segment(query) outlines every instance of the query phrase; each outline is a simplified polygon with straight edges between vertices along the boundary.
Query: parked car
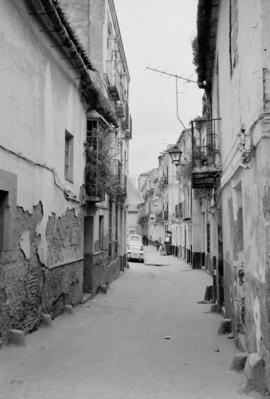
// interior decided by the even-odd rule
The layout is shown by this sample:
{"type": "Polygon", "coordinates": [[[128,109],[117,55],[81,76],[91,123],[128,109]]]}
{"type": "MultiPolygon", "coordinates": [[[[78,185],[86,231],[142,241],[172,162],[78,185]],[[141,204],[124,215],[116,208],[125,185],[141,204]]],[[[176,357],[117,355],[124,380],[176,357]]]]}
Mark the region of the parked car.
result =
{"type": "Polygon", "coordinates": [[[134,241],[129,241],[127,244],[127,260],[134,259],[134,260],[138,260],[142,262],[144,262],[144,251],[142,243],[140,241],[136,241],[132,240],[134,241]]]}

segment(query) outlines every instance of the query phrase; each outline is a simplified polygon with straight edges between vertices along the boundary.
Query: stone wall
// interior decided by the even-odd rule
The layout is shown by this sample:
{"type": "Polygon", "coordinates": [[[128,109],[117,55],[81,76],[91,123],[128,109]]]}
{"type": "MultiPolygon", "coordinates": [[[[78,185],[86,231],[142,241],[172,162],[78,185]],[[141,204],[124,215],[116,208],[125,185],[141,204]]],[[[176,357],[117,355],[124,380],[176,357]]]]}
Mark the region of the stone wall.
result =
{"type": "MultiPolygon", "coordinates": [[[[36,228],[43,218],[43,208],[41,202],[33,207],[33,212],[24,211],[21,207],[17,207],[16,220],[12,227],[12,240],[10,250],[0,251],[0,330],[3,340],[6,341],[8,329],[13,328],[19,329],[25,332],[31,332],[39,326],[42,312],[49,313],[54,317],[60,313],[66,304],[78,304],[82,295],[83,259],[76,260],[50,267],[44,265],[40,260],[38,254],[38,249],[40,242],[40,237],[36,232],[36,228]]],[[[77,235],[76,245],[82,253],[82,244],[83,218],[75,216],[74,211],[68,210],[65,214],[58,218],[52,229],[52,222],[53,216],[47,221],[47,238],[49,250],[53,253],[55,261],[61,259],[62,250],[72,250],[74,231],[77,235]],[[56,242],[58,245],[49,245],[56,242]]]]}

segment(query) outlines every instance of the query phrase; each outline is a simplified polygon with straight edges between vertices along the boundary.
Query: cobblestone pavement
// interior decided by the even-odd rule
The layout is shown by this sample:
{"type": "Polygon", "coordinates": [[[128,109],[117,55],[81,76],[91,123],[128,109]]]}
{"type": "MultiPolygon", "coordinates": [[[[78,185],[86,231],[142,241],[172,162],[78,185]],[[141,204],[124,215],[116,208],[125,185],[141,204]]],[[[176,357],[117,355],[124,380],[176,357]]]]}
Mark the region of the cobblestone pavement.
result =
{"type": "Polygon", "coordinates": [[[206,285],[210,285],[210,276],[200,270],[193,270],[183,262],[171,256],[159,256],[152,247],[147,247],[145,264],[130,263],[130,269],[126,270],[111,286],[107,294],[100,294],[95,299],[76,307],[73,314],[64,314],[53,321],[52,327],[44,327],[26,337],[26,345],[22,347],[3,347],[0,352],[0,399],[7,399],[186,399],[234,399],[256,398],[255,394],[248,394],[241,391],[246,379],[242,374],[230,371],[230,365],[235,349],[231,340],[216,334],[222,316],[209,312],[210,305],[197,303],[203,299],[206,285]]]}

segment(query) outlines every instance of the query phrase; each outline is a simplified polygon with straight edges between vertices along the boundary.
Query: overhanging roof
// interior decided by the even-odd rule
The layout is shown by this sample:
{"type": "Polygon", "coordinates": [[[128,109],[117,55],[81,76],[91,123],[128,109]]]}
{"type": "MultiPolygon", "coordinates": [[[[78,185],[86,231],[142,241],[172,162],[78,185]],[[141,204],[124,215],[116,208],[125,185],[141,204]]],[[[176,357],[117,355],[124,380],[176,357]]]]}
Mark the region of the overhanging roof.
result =
{"type": "Polygon", "coordinates": [[[91,110],[87,112],[87,118],[92,119],[97,119],[102,120],[102,122],[108,126],[110,126],[107,121],[108,120],[105,120],[101,114],[95,110],[91,110]]]}
{"type": "Polygon", "coordinates": [[[90,77],[89,70],[95,71],[95,70],[87,54],[77,37],[66,17],[58,1],[59,0],[24,0],[32,12],[29,14],[36,18],[41,26],[43,26],[52,39],[61,50],[66,54],[67,58],[80,76],[80,90],[89,107],[97,109],[108,122],[118,126],[114,111],[109,101],[96,86],[90,77]]]}
{"type": "Polygon", "coordinates": [[[197,65],[198,83],[199,87],[203,87],[206,81],[206,84],[211,86],[213,65],[215,57],[216,41],[217,30],[218,16],[220,0],[199,0],[197,14],[197,65]]]}

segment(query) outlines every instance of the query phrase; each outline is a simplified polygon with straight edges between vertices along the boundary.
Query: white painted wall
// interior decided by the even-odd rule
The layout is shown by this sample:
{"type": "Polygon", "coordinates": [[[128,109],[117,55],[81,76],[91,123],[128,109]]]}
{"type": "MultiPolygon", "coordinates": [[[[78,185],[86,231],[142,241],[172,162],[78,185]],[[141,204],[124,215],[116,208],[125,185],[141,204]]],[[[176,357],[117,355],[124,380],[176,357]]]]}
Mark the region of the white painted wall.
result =
{"type": "MultiPolygon", "coordinates": [[[[269,239],[267,214],[265,206],[268,208],[269,177],[270,173],[269,154],[270,149],[269,138],[269,122],[267,116],[261,114],[269,111],[269,82],[270,58],[269,52],[270,44],[270,27],[269,23],[270,13],[269,1],[238,0],[239,11],[238,38],[239,61],[231,77],[229,59],[230,52],[229,45],[229,2],[220,2],[219,21],[217,35],[216,60],[214,67],[213,80],[213,117],[220,116],[222,120],[221,136],[223,173],[221,181],[222,197],[223,247],[225,266],[225,279],[228,278],[228,297],[234,297],[233,287],[229,284],[237,277],[227,274],[229,267],[236,273],[237,268],[243,261],[245,269],[247,315],[246,322],[248,351],[260,351],[264,343],[260,341],[262,324],[268,318],[264,310],[268,288],[263,285],[267,282],[268,264],[267,260],[269,252],[268,245],[269,239]],[[236,187],[240,182],[242,186],[244,251],[239,253],[235,253],[233,232],[236,219],[237,206],[234,193],[236,187]],[[240,152],[238,148],[239,141],[237,136],[242,125],[250,135],[255,149],[252,161],[246,169],[240,166],[240,152]],[[257,287],[262,287],[258,296],[257,287]],[[218,91],[220,101],[218,105],[218,91]]],[[[264,340],[269,340],[266,335],[264,340]]]]}
{"type": "Polygon", "coordinates": [[[58,216],[62,215],[68,207],[79,211],[79,205],[73,202],[66,202],[62,192],[56,185],[71,191],[79,200],[80,187],[83,183],[84,161],[83,155],[86,126],[85,111],[81,101],[78,89],[78,81],[72,78],[76,76],[68,71],[69,65],[60,60],[62,56],[58,51],[50,47],[52,43],[49,38],[41,35],[39,26],[36,22],[35,17],[29,15],[29,10],[24,7],[24,2],[19,2],[3,0],[1,4],[0,23],[0,38],[1,42],[0,51],[1,66],[0,83],[1,88],[0,105],[0,120],[1,144],[6,150],[0,147],[0,168],[18,175],[17,200],[17,205],[32,213],[34,205],[42,201],[44,216],[37,232],[41,236],[40,253],[41,261],[46,264],[46,245],[45,230],[49,215],[53,212],[58,216]],[[74,158],[73,183],[68,182],[64,177],[65,128],[74,136],[74,158]],[[54,170],[55,174],[44,167],[45,165],[54,170]],[[20,155],[20,157],[10,153],[9,150],[20,155]],[[22,157],[29,159],[32,163],[25,161],[22,157]]]}
{"type": "Polygon", "coordinates": [[[213,81],[213,118],[220,116],[222,120],[222,132],[221,143],[224,180],[228,172],[232,173],[234,166],[234,158],[238,158],[238,140],[237,135],[243,123],[248,130],[260,112],[262,112],[262,100],[263,96],[262,87],[262,23],[260,1],[246,0],[239,0],[238,50],[239,54],[239,62],[235,69],[231,79],[229,64],[230,66],[229,31],[229,2],[220,2],[220,14],[217,37],[216,63],[218,59],[219,77],[217,74],[217,63],[214,68],[213,81]],[[219,106],[218,104],[217,91],[219,91],[219,106]],[[220,110],[220,115],[218,115],[218,107],[220,110]]]}

